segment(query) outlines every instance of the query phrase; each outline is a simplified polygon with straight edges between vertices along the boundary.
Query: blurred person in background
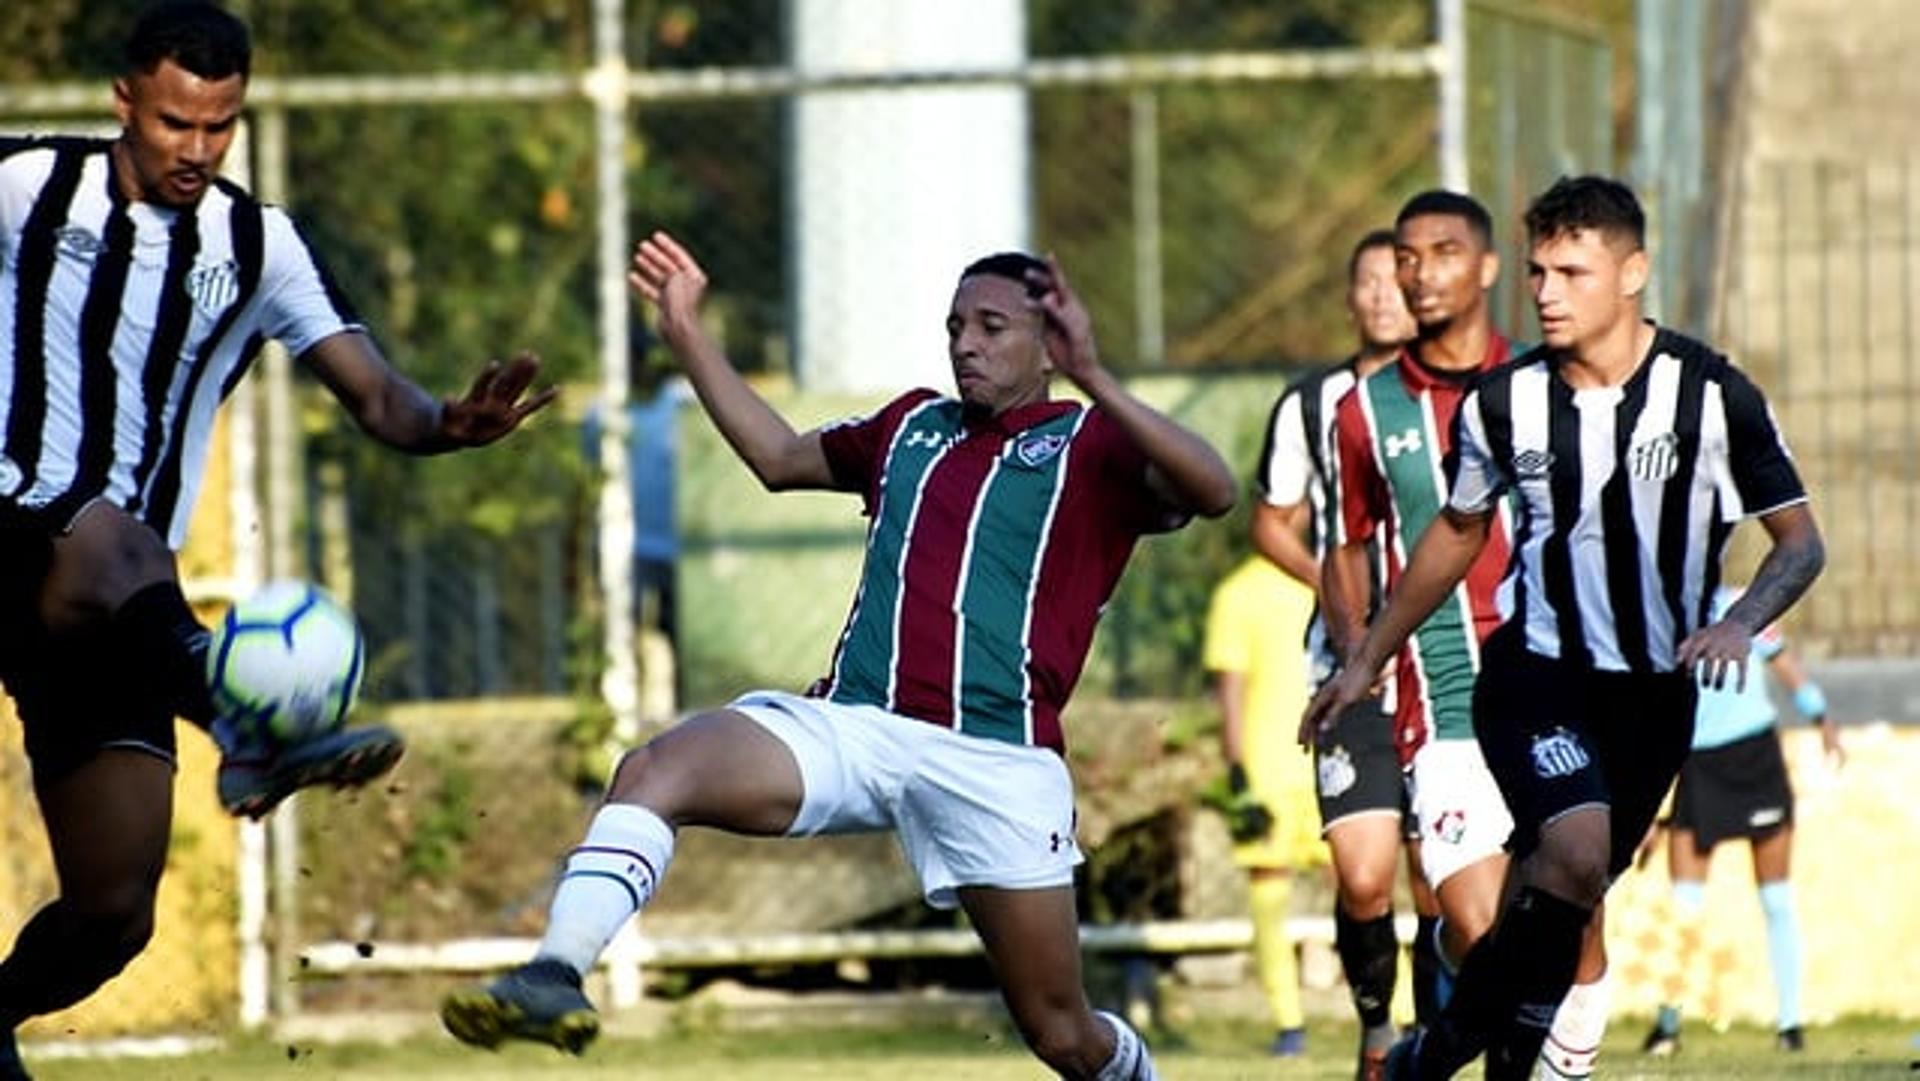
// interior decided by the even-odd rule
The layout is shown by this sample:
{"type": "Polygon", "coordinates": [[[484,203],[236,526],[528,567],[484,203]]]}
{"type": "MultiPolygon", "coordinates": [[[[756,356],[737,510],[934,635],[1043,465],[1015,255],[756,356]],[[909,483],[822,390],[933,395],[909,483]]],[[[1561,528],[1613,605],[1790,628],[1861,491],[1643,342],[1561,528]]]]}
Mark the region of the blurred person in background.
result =
{"type": "Polygon", "coordinates": [[[1312,614],[1312,592],[1257,553],[1245,560],[1216,586],[1210,602],[1203,643],[1203,662],[1212,677],[1214,697],[1222,719],[1223,750],[1228,767],[1227,790],[1209,800],[1225,816],[1234,842],[1234,862],[1247,871],[1256,974],[1276,1029],[1270,1052],[1279,1058],[1305,1055],[1307,1043],[1295,944],[1286,927],[1292,910],[1292,873],[1326,863],[1326,851],[1319,838],[1312,758],[1293,740],[1294,722],[1308,699],[1306,675],[1299,648],[1312,614]]]}
{"type": "Polygon", "coordinates": [[[355,726],[284,746],[266,740],[238,718],[216,716],[205,674],[209,634],[184,599],[173,549],[184,542],[212,439],[215,414],[267,338],[279,340],[330,389],[369,436],[410,454],[433,454],[492,443],[554,397],[550,391],[523,398],[539,368],[532,356],[488,366],[466,397],[438,400],[394,369],[352,313],[289,218],[218,175],[242,119],[252,51],[247,26],[216,5],[188,0],[148,8],[131,33],[112,99],[122,129],[117,139],[0,137],[0,366],[0,566],[0,676],[17,705],[60,893],[31,917],[0,966],[0,1079],[26,1077],[12,1033],[24,1020],[80,1003],[142,952],[152,933],[155,895],[167,858],[172,819],[176,715],[208,731],[222,753],[216,793],[229,813],[258,819],[299,787],[360,785],[390,770],[405,748],[397,733],[379,725],[355,726]]]}
{"type": "Polygon", "coordinates": [[[985,257],[963,270],[945,324],[957,397],[910,390],[870,415],[799,434],[742,379],[700,320],[707,279],[699,263],[671,237],[657,232],[639,244],[629,281],[660,312],[660,329],[715,426],[768,490],[818,489],[858,494],[871,521],[861,582],[828,675],[805,696],[763,690],[683,721],[624,758],[583,843],[570,854],[535,958],[488,986],[450,995],[441,1016],[456,1038],[482,1047],[524,1038],[579,1052],[600,1028],[580,982],[615,935],[652,896],[671,861],[677,829],[697,824],[760,837],[892,830],[932,906],[964,909],[981,938],[1015,1025],[1037,1057],[1066,1078],[1138,1081],[1156,1076],[1145,1043],[1122,1017],[1090,1009],[1082,987],[1073,870],[1080,860],[1060,716],[1083,665],[1097,619],[1138,539],[1232,507],[1234,475],[1205,441],[1134,398],[1100,361],[1088,313],[1057,264],[1014,252],[985,257]],[[1087,395],[1090,407],[1051,396],[1056,373],[1087,395]]]}
{"type": "MultiPolygon", "coordinates": [[[[1421,1023],[1437,1011],[1440,972],[1433,933],[1438,907],[1418,865],[1418,835],[1395,742],[1390,688],[1344,712],[1312,747],[1321,830],[1331,852],[1336,881],[1335,946],[1361,1025],[1359,1068],[1383,1055],[1395,1036],[1390,1013],[1397,980],[1399,946],[1394,928],[1392,890],[1404,838],[1418,928],[1412,949],[1415,1019],[1421,1023]]],[[[1317,690],[1338,667],[1318,601],[1323,564],[1338,529],[1340,494],[1335,471],[1333,429],[1337,403],[1354,385],[1393,361],[1417,331],[1397,279],[1393,231],[1382,229],[1363,235],[1349,255],[1346,306],[1358,339],[1357,352],[1345,362],[1303,378],[1288,388],[1271,411],[1257,472],[1258,501],[1251,517],[1253,546],[1275,566],[1312,591],[1316,601],[1305,644],[1311,690],[1317,690]]],[[[1377,590],[1367,614],[1377,606],[1377,590]]]]}
{"type": "MultiPolygon", "coordinates": [[[[1837,765],[1844,762],[1844,749],[1822,687],[1804,671],[1777,625],[1769,625],[1753,637],[1745,685],[1701,690],[1691,751],[1676,781],[1668,829],[1669,868],[1678,947],[1664,957],[1669,969],[1660,982],[1663,996],[1656,1022],[1643,1043],[1645,1053],[1669,1056],[1680,1049],[1682,990],[1695,957],[1712,851],[1723,840],[1744,839],[1749,842],[1756,886],[1767,929],[1768,950],[1777,998],[1776,1043],[1783,1051],[1800,1052],[1805,1045],[1800,1000],[1802,976],[1800,930],[1789,877],[1795,803],[1779,736],[1779,716],[1761,669],[1779,681],[1804,719],[1819,726],[1826,756],[1837,765]]],[[[1740,596],[1740,589],[1724,586],[1715,593],[1713,612],[1720,619],[1740,596]]],[[[1658,833],[1650,833],[1640,863],[1649,858],[1658,833]]]]}

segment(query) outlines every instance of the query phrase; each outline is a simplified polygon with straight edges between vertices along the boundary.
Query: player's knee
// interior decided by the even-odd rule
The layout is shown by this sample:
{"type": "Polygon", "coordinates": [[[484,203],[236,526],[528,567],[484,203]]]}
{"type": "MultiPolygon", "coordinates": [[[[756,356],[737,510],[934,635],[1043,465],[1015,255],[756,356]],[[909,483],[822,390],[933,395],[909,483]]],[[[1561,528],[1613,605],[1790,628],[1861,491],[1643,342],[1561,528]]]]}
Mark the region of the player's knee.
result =
{"type": "Polygon", "coordinates": [[[83,971],[90,982],[102,982],[119,974],[150,943],[154,930],[153,909],[149,906],[118,912],[85,914],[79,921],[79,934],[75,935],[76,950],[72,960],[76,970],[83,971]]]}
{"type": "Polygon", "coordinates": [[[1338,887],[1341,909],[1354,919],[1363,920],[1378,918],[1390,911],[1394,869],[1391,864],[1383,871],[1372,867],[1355,868],[1342,875],[1338,887]]]}
{"type": "Polygon", "coordinates": [[[1544,843],[1533,857],[1530,878],[1538,886],[1574,902],[1589,906],[1597,904],[1604,897],[1609,880],[1608,854],[1603,847],[1568,843],[1544,843]]]}

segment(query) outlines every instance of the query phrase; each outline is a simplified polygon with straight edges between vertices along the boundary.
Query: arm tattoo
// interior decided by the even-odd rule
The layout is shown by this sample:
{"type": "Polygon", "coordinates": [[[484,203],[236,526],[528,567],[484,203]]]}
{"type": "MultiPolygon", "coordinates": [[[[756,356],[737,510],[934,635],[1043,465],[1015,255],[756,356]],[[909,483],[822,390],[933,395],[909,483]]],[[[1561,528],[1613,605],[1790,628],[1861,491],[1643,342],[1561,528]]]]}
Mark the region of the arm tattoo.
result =
{"type": "Polygon", "coordinates": [[[1728,611],[1726,617],[1756,633],[1778,619],[1805,591],[1822,570],[1825,558],[1823,541],[1816,534],[1809,538],[1774,544],[1747,589],[1728,611]]]}

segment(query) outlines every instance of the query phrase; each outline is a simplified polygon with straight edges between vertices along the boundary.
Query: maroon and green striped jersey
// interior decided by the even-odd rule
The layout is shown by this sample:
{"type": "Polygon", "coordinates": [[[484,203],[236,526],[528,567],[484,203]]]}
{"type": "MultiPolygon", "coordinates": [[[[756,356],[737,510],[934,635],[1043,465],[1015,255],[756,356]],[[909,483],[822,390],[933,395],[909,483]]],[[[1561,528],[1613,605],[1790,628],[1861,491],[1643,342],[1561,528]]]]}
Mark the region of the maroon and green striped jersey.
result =
{"type": "Polygon", "coordinates": [[[838,488],[862,492],[869,523],[863,575],[829,673],[815,691],[836,702],[871,705],[979,737],[1064,750],[1060,714],[1083,666],[1097,620],[1140,534],[1177,527],[1182,521],[1146,484],[1147,459],[1121,427],[1101,410],[1066,401],[1039,402],[990,417],[968,413],[958,401],[918,389],[897,398],[875,414],[825,430],[821,440],[838,488]]]}

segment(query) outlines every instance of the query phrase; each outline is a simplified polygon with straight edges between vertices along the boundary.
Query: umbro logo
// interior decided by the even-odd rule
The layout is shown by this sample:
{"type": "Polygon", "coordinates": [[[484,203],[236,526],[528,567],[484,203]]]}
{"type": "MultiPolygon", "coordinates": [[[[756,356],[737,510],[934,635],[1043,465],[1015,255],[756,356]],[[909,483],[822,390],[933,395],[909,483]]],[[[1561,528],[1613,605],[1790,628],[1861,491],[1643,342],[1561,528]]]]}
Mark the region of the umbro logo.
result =
{"type": "Polygon", "coordinates": [[[54,233],[60,250],[89,262],[105,250],[104,242],[92,233],[81,227],[68,225],[60,228],[54,233]]]}
{"type": "Polygon", "coordinates": [[[1550,452],[1534,449],[1527,449],[1515,454],[1512,460],[1513,473],[1519,478],[1536,478],[1545,477],[1551,469],[1554,459],[1550,452]]]}

